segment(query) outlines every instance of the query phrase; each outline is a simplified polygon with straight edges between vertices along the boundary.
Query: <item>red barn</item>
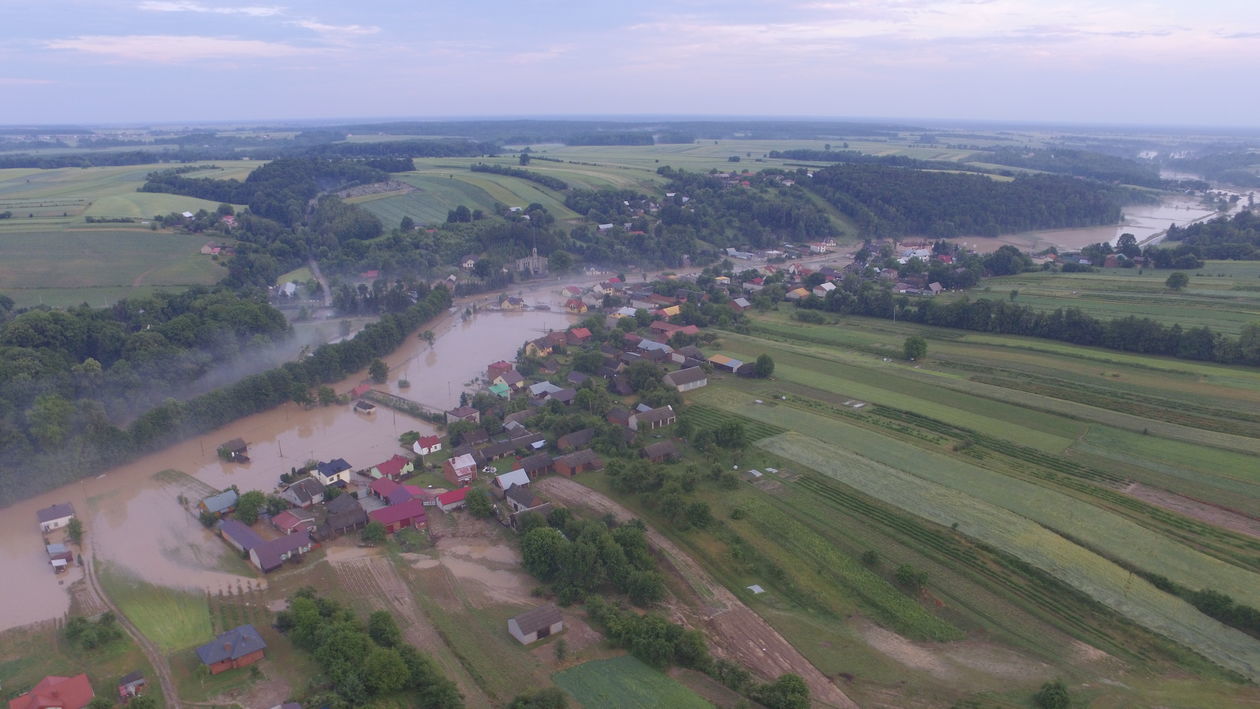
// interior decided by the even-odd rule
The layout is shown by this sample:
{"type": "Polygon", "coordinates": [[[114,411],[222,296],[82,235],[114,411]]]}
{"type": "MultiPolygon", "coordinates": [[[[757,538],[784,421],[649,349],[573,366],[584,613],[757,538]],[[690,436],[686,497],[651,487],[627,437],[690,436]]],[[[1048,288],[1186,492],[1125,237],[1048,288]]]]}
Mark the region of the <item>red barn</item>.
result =
{"type": "Polygon", "coordinates": [[[369,513],[369,518],[384,525],[387,533],[391,534],[404,528],[411,527],[422,529],[427,525],[427,516],[421,500],[413,498],[401,503],[375,510],[369,513]]]}

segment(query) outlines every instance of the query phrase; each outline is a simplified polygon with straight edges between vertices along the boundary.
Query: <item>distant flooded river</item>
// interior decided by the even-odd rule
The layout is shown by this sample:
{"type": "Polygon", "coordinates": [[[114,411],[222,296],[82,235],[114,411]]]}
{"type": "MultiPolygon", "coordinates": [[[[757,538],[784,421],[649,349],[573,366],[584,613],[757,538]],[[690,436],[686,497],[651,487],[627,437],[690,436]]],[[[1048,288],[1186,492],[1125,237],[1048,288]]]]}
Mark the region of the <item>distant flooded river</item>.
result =
{"type": "MultiPolygon", "coordinates": [[[[235,483],[241,490],[273,490],[280,474],[313,459],[345,458],[357,470],[403,452],[396,439],[406,430],[435,431],[431,424],[380,406],[372,418],[353,413],[348,405],[305,409],[293,403],[233,422],[207,435],[196,437],[91,478],[0,510],[0,572],[5,579],[6,603],[0,605],[0,630],[63,615],[71,602],[64,588],[80,576],[77,569],[56,576],[49,566],[36,520],[36,510],[61,502],[72,501],[85,526],[87,538],[100,557],[144,579],[166,585],[215,590],[246,581],[224,563],[227,548],[176,503],[181,493],[194,502],[206,493],[235,483]],[[215,454],[218,445],[237,436],[248,442],[251,462],[244,465],[222,463],[215,454]],[[156,474],[168,470],[183,471],[187,476],[156,474]]],[[[551,329],[564,329],[577,318],[559,312],[479,313],[467,321],[450,314],[431,326],[437,338],[433,346],[414,336],[385,360],[390,366],[389,383],[380,388],[437,408],[448,408],[456,404],[465,384],[483,374],[489,362],[514,358],[520,344],[551,329]],[[410,379],[410,389],[399,389],[397,379],[410,379]]],[[[555,284],[526,295],[529,303],[556,303],[555,284]]],[[[342,394],[364,379],[362,371],[333,387],[342,394]]]]}

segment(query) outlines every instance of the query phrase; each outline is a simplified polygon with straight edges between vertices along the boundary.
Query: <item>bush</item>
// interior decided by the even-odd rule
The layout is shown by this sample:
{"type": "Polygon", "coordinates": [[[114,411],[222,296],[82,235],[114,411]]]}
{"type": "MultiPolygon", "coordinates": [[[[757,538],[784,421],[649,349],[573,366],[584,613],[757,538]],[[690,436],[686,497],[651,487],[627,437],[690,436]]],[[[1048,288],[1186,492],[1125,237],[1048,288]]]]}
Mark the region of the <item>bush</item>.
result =
{"type": "Polygon", "coordinates": [[[1060,679],[1044,684],[1034,696],[1034,703],[1041,709],[1067,709],[1072,705],[1065,685],[1060,679]]]}

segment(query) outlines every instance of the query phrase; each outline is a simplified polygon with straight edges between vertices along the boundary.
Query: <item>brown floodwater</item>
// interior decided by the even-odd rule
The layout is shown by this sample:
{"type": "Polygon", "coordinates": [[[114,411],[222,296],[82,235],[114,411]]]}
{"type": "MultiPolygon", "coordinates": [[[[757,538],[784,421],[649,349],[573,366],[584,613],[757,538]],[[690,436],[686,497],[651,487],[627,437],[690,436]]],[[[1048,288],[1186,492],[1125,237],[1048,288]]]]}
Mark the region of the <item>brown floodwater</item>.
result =
{"type": "MultiPolygon", "coordinates": [[[[202,527],[177,501],[181,493],[194,502],[208,492],[235,484],[242,490],[274,490],[280,474],[309,461],[343,457],[356,469],[367,467],[404,451],[396,439],[405,431],[435,432],[432,424],[380,406],[372,417],[353,413],[349,405],[305,409],[293,403],[238,420],[210,433],[184,441],[111,470],[0,510],[0,572],[5,576],[6,603],[0,605],[0,630],[63,615],[70,609],[66,587],[80,576],[76,568],[57,576],[48,564],[35,514],[38,509],[60,502],[72,502],[84,521],[91,548],[120,569],[157,584],[213,591],[249,580],[234,573],[227,546],[202,527]],[[249,443],[249,464],[228,464],[217,459],[216,446],[237,436],[249,443]],[[187,475],[159,474],[172,469],[187,475]]],[[[434,346],[415,336],[385,359],[391,371],[386,389],[430,406],[446,408],[456,404],[465,384],[483,375],[487,363],[514,358],[519,345],[552,329],[564,329],[577,318],[554,310],[511,313],[481,311],[465,321],[460,315],[468,300],[431,327],[437,336],[434,346]],[[398,378],[410,379],[411,386],[404,390],[397,386],[398,378]]],[[[527,302],[557,304],[556,285],[548,284],[526,293],[527,302]]],[[[361,371],[334,387],[340,394],[348,391],[367,375],[361,371]]]]}

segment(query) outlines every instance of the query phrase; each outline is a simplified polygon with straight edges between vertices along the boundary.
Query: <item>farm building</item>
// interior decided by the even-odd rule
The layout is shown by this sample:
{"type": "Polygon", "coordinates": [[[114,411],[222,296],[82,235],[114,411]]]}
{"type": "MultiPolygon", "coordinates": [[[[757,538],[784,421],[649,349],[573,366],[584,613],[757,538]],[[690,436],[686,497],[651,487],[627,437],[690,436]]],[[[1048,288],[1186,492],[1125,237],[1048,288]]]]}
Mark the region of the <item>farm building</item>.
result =
{"type": "Polygon", "coordinates": [[[477,478],[477,464],[471,454],[463,454],[444,462],[443,469],[446,480],[452,484],[461,486],[466,485],[477,478]]]}
{"type": "Polygon", "coordinates": [[[596,432],[594,428],[586,428],[562,436],[557,439],[557,445],[562,451],[566,450],[571,451],[587,445],[594,439],[596,432]]]}
{"type": "Polygon", "coordinates": [[[378,464],[371,469],[370,474],[372,478],[387,478],[393,480],[397,480],[414,471],[414,463],[403,456],[395,454],[387,461],[378,464]]]}
{"type": "Polygon", "coordinates": [[[547,604],[512,618],[508,620],[508,632],[521,643],[527,645],[560,632],[564,629],[563,618],[558,608],[552,604],[547,604]]]}
{"type": "Polygon", "coordinates": [[[677,423],[677,417],[671,405],[652,409],[645,412],[632,414],[629,418],[628,427],[635,431],[652,430],[677,423]]]}
{"type": "Polygon", "coordinates": [[[547,503],[536,495],[526,486],[518,485],[514,484],[505,491],[505,500],[509,508],[513,514],[535,509],[547,503]]]}
{"type": "Polygon", "coordinates": [[[222,633],[210,642],[197,648],[196,653],[202,664],[208,668],[211,674],[217,674],[232,669],[251,665],[264,658],[266,645],[256,629],[251,624],[245,624],[222,633]]]}
{"type": "Polygon", "coordinates": [[[73,561],[73,552],[64,544],[55,543],[46,545],[46,551],[50,561],[50,565],[58,572],[65,570],[73,561]]]}
{"type": "Polygon", "coordinates": [[[271,518],[272,526],[286,535],[298,532],[313,532],[316,527],[315,519],[313,514],[299,508],[282,511],[271,518]]]}
{"type": "Polygon", "coordinates": [[[304,531],[300,531],[276,539],[265,541],[249,550],[249,557],[251,562],[264,573],[272,571],[282,566],[285,561],[296,558],[312,549],[313,544],[308,533],[304,531]]]}
{"type": "Polygon", "coordinates": [[[553,471],[554,460],[550,454],[546,453],[539,453],[520,460],[519,468],[525,471],[531,479],[537,479],[540,475],[553,471]]]}
{"type": "Polygon", "coordinates": [[[447,423],[449,424],[461,421],[466,421],[476,423],[480,422],[480,414],[477,409],[467,406],[462,406],[447,411],[445,414],[447,423]]]}
{"type": "Polygon", "coordinates": [[[526,486],[531,482],[528,473],[523,469],[519,468],[510,472],[498,476],[493,480],[492,485],[500,491],[505,491],[514,485],[519,485],[526,486]]]}
{"type": "Polygon", "coordinates": [[[751,302],[745,298],[741,297],[730,300],[729,304],[730,308],[737,312],[742,312],[751,307],[751,302]]]}
{"type": "Polygon", "coordinates": [[[555,458],[554,464],[555,471],[559,474],[571,477],[579,473],[603,469],[604,463],[598,454],[589,448],[555,458]]]}
{"type": "Polygon", "coordinates": [[[685,392],[707,386],[707,375],[701,367],[691,367],[666,374],[663,378],[664,383],[675,388],[678,392],[685,392]]]}
{"type": "Polygon", "coordinates": [[[313,477],[305,477],[291,484],[280,493],[280,497],[296,507],[301,508],[307,508],[324,501],[325,486],[313,477]]]}
{"type": "Polygon", "coordinates": [[[37,518],[42,532],[47,532],[67,526],[75,516],[75,511],[71,503],[59,503],[37,511],[37,518]]]}
{"type": "Polygon", "coordinates": [[[409,527],[424,528],[427,522],[427,516],[421,500],[413,498],[401,503],[375,510],[369,513],[369,518],[384,525],[387,533],[391,534],[401,529],[409,527]]]}
{"type": "Polygon", "coordinates": [[[225,459],[234,462],[249,462],[247,451],[247,445],[242,438],[234,438],[222,444],[218,450],[221,456],[225,459]]]}
{"type": "Polygon", "coordinates": [[[42,679],[29,691],[16,697],[8,702],[9,709],[83,709],[96,697],[86,674],[80,674],[72,677],[58,676],[47,676],[42,679]]]}
{"type": "Polygon", "coordinates": [[[680,455],[676,445],[673,441],[667,440],[654,443],[644,447],[641,455],[653,463],[661,463],[670,462],[678,459],[680,455]]]}
{"type": "Polygon", "coordinates": [[[240,552],[246,553],[263,543],[263,539],[247,525],[235,519],[224,519],[217,523],[216,528],[221,537],[240,552]]]}
{"type": "Polygon", "coordinates": [[[363,528],[367,524],[368,518],[366,513],[356,498],[348,494],[342,494],[330,501],[325,506],[326,514],[324,522],[317,527],[315,537],[320,540],[327,540],[346,533],[363,528]]]}
{"type": "Polygon", "coordinates": [[[716,369],[733,373],[737,372],[744,363],[740,360],[725,355],[715,354],[707,359],[716,369]]]}
{"type": "Polygon", "coordinates": [[[514,368],[498,376],[491,380],[492,385],[502,385],[513,391],[518,390],[523,387],[525,380],[524,376],[519,373],[514,368]]]}
{"type": "Polygon", "coordinates": [[[437,506],[444,512],[450,512],[456,509],[463,508],[466,504],[466,496],[471,487],[464,487],[459,489],[450,491],[439,495],[437,499],[437,506]]]}
{"type": "Polygon", "coordinates": [[[234,509],[239,495],[235,489],[228,489],[214,495],[209,496],[205,498],[199,503],[198,507],[203,511],[219,515],[227,514],[234,509]]]}
{"type": "Polygon", "coordinates": [[[414,452],[418,455],[428,455],[442,450],[442,443],[440,437],[431,435],[432,436],[421,436],[412,446],[414,452]]]}
{"type": "Polygon", "coordinates": [[[120,678],[118,685],[119,700],[125,703],[132,698],[141,695],[144,691],[147,685],[146,679],[142,672],[138,671],[134,671],[120,678]]]}
{"type": "Polygon", "coordinates": [[[344,458],[337,458],[327,462],[318,462],[311,474],[325,486],[336,484],[344,485],[349,482],[351,466],[344,458]]]}

